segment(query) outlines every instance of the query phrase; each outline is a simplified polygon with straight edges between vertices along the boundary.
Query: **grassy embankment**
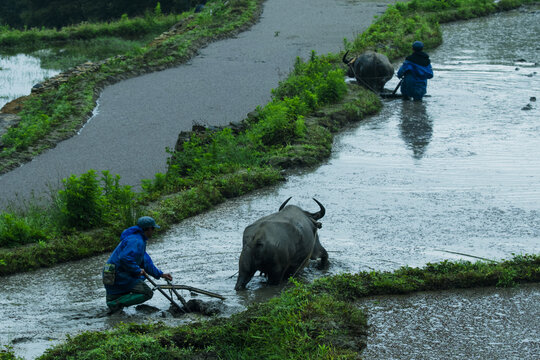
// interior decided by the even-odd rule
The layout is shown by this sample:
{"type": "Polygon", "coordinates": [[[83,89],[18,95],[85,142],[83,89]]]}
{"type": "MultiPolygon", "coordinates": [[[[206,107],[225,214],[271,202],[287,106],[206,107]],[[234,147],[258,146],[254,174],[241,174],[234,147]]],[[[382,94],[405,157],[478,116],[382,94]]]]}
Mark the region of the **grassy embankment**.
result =
{"type": "MultiPolygon", "coordinates": [[[[95,173],[87,174],[86,178],[70,178],[64,196],[90,188],[91,198],[96,199],[95,222],[108,221],[105,230],[73,231],[59,243],[49,239],[43,240],[29,253],[55,257],[55,249],[71,246],[71,239],[75,242],[74,248],[82,246],[88,254],[95,250],[95,240],[110,236],[111,240],[102,244],[102,250],[115,243],[121,211],[102,204],[122,203],[126,220],[136,207],[145,206],[152,200],[151,213],[167,226],[189,215],[206,209],[227,196],[234,196],[279,179],[278,171],[285,164],[315,163],[329,154],[332,130],[339,128],[339,120],[360,119],[368,107],[373,112],[380,106],[372,94],[366,92],[347,99],[352,89],[345,91],[336,78],[338,55],[324,58],[313,56],[309,63],[298,62],[294,72],[274,93],[274,101],[259,111],[259,116],[246,122],[247,128],[237,134],[227,130],[195,136],[184,145],[184,151],[172,154],[170,171],[146,183],[144,192],[134,205],[132,201],[123,204],[120,198],[133,196],[130,189],[120,188],[108,174],[102,186],[97,185],[95,173]],[[323,110],[334,114],[318,120],[308,117],[314,109],[323,110]],[[334,93],[332,110],[318,98],[334,93]],[[266,160],[250,168],[253,151],[266,160]],[[241,154],[232,162],[222,162],[232,152],[241,154]],[[264,143],[276,130],[280,135],[271,137],[278,142],[264,143]],[[315,85],[328,78],[322,90],[315,85]],[[289,141],[284,143],[279,141],[284,135],[289,141]],[[299,90],[298,95],[290,94],[291,90],[299,90]],[[112,213],[113,218],[106,218],[105,213],[112,213]]],[[[467,262],[430,264],[423,269],[404,268],[392,273],[376,272],[337,276],[319,280],[311,285],[296,285],[279,298],[257,305],[234,317],[185,327],[171,328],[160,325],[127,325],[108,332],[85,333],[52,350],[43,358],[65,358],[79,354],[80,358],[121,358],[128,356],[136,358],[177,358],[199,354],[229,358],[353,358],[359,353],[365,329],[365,318],[350,302],[356,298],[373,294],[407,293],[411,291],[512,284],[539,280],[539,257],[532,255],[518,257],[498,264],[472,263],[467,262]]],[[[520,1],[502,1],[497,4],[481,1],[442,2],[438,1],[414,1],[391,7],[375,24],[346,47],[358,52],[370,48],[375,48],[393,58],[406,54],[413,38],[435,47],[441,40],[437,19],[446,21],[483,15],[517,6],[520,1]]],[[[82,216],[87,213],[75,206],[75,212],[82,216]]],[[[19,270],[47,264],[29,264],[19,270]]],[[[85,254],[68,254],[69,259],[85,254]]],[[[74,217],[75,230],[80,218],[74,217]]]]}
{"type": "Polygon", "coordinates": [[[134,51],[143,46],[181,20],[182,16],[177,14],[162,14],[159,5],[152,12],[147,11],[144,17],[129,18],[125,15],[117,21],[97,23],[84,23],[76,25],[67,26],[60,29],[33,28],[25,30],[12,29],[7,26],[0,26],[0,48],[3,55],[13,55],[21,53],[31,54],[39,58],[43,68],[64,70],[88,61],[96,62],[119,54],[134,51]]]}

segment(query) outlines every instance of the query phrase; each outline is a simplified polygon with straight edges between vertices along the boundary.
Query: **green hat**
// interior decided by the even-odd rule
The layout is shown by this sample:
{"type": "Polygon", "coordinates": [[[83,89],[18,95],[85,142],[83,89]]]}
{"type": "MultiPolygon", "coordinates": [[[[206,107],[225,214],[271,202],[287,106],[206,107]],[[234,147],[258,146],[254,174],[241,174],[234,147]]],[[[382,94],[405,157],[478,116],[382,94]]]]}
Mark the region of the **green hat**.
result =
{"type": "Polygon", "coordinates": [[[147,216],[142,216],[144,217],[140,217],[137,221],[137,225],[143,229],[143,230],[147,228],[153,227],[154,228],[160,228],[160,226],[156,224],[155,220],[151,217],[147,216]]]}

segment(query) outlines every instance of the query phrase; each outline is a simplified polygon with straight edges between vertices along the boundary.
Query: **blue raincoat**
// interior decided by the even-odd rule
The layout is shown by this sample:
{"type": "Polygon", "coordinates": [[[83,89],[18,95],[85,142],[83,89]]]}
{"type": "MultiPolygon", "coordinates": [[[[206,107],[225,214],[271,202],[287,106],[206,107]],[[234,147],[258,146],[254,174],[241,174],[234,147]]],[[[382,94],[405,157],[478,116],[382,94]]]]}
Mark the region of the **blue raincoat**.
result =
{"type": "Polygon", "coordinates": [[[111,255],[107,262],[109,264],[114,264],[116,268],[114,285],[105,285],[107,294],[120,294],[127,293],[139,282],[144,280],[144,276],[139,275],[142,268],[144,271],[158,280],[164,273],[154,265],[150,257],[146,252],[146,244],[148,239],[144,234],[143,230],[138,226],[133,226],[123,231],[120,237],[121,241],[111,255]]]}
{"type": "Polygon", "coordinates": [[[414,98],[416,100],[421,100],[426,93],[427,85],[427,79],[433,78],[433,71],[427,54],[423,52],[416,52],[409,56],[408,56],[400,68],[397,74],[398,78],[404,78],[401,87],[401,93],[405,96],[414,98]]]}

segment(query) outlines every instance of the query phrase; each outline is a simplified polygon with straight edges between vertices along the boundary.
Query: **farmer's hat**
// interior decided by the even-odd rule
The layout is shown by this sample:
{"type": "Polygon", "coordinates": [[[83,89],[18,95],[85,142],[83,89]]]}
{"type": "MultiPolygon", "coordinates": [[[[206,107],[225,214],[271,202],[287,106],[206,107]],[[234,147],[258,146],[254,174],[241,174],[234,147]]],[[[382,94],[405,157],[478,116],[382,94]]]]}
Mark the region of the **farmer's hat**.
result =
{"type": "Polygon", "coordinates": [[[142,216],[144,217],[140,217],[137,221],[137,225],[143,229],[143,230],[147,228],[153,227],[154,228],[160,228],[160,226],[156,224],[155,220],[151,217],[147,216],[142,216]]]}
{"type": "Polygon", "coordinates": [[[424,45],[421,41],[414,41],[412,45],[412,49],[415,51],[421,51],[423,49],[424,45]]]}

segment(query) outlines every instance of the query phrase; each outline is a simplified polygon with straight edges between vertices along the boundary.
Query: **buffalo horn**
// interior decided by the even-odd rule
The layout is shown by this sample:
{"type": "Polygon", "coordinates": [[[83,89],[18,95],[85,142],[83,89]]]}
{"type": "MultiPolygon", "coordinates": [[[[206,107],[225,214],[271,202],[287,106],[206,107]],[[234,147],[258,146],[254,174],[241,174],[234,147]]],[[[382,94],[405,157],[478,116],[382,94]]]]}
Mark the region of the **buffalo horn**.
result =
{"type": "Polygon", "coordinates": [[[313,198],[314,201],[319,205],[320,209],[320,211],[316,213],[312,213],[311,215],[315,221],[316,220],[321,219],[325,214],[325,209],[324,207],[317,199],[313,198]]]}
{"type": "Polygon", "coordinates": [[[342,59],[343,63],[348,64],[349,64],[349,61],[351,60],[347,60],[346,57],[349,52],[349,50],[347,50],[345,54],[344,54],[342,59]]]}
{"type": "Polygon", "coordinates": [[[292,197],[292,196],[290,197],[282,203],[282,205],[280,206],[278,211],[281,211],[292,197]]]}

